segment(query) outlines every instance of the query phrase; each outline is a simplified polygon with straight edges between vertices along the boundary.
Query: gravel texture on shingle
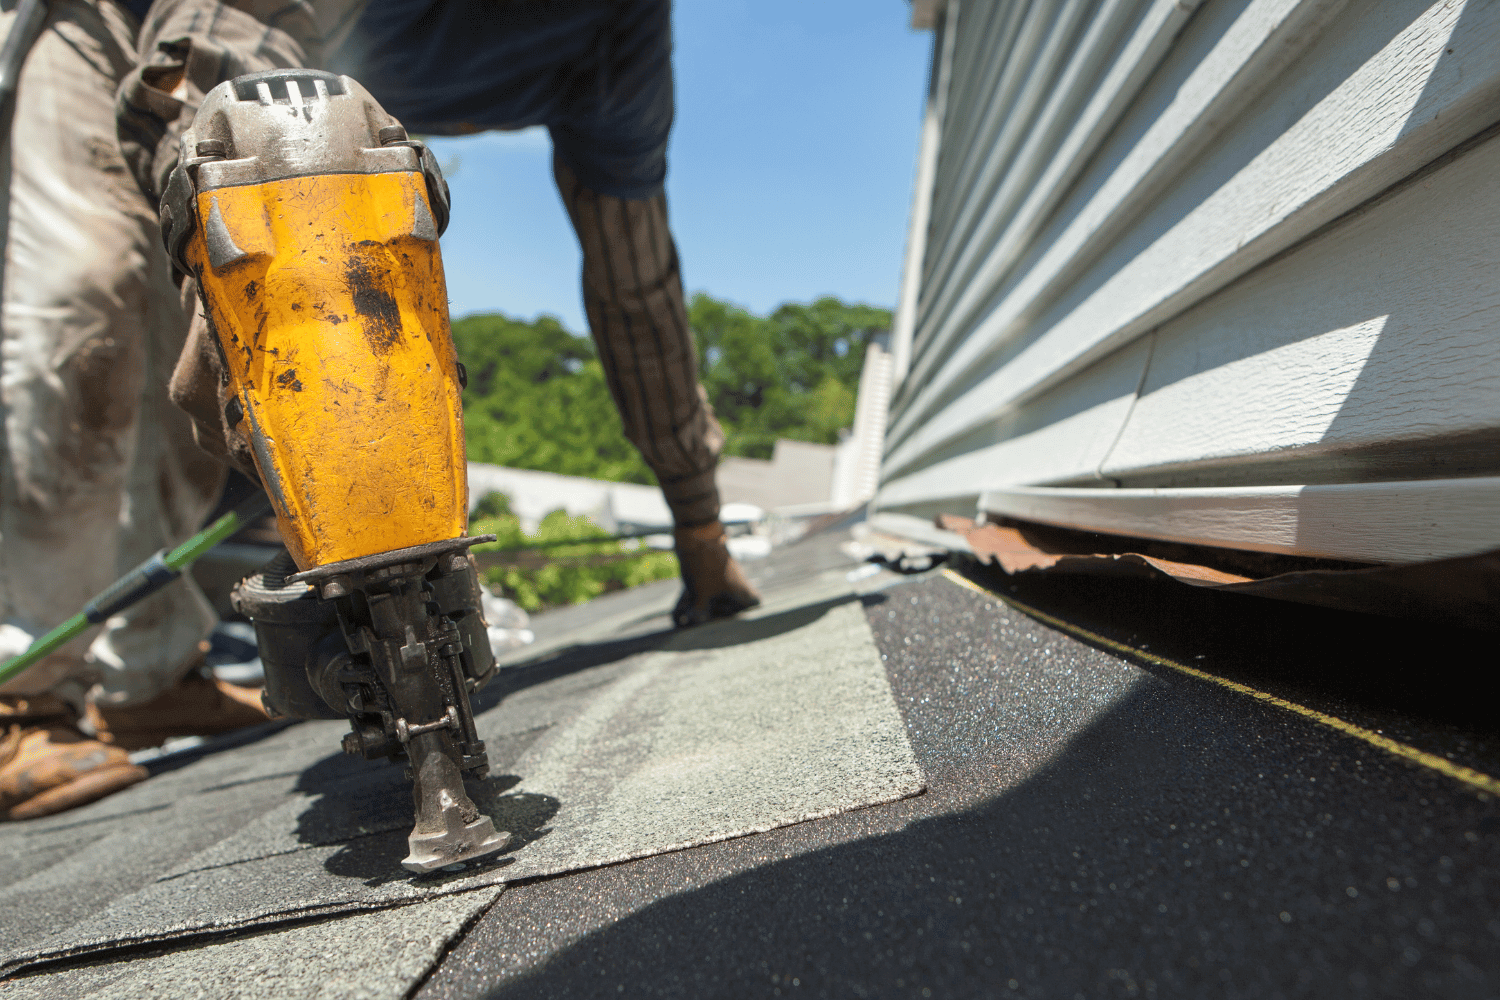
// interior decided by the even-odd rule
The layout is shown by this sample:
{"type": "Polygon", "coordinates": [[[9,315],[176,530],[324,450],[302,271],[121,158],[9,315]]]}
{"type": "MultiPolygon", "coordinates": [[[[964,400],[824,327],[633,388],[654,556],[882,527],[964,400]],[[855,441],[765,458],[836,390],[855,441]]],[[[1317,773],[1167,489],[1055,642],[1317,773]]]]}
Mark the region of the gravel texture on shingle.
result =
{"type": "Polygon", "coordinates": [[[744,618],[677,633],[660,629],[663,591],[650,606],[616,610],[614,635],[574,649],[560,636],[549,660],[508,674],[502,693],[481,698],[479,723],[494,765],[491,779],[474,789],[477,803],[517,839],[505,853],[460,872],[413,876],[399,867],[411,821],[410,789],[399,769],[337,754],[338,722],[287,728],[223,753],[204,753],[185,764],[64,823],[7,827],[0,844],[27,857],[26,843],[66,842],[6,888],[7,971],[105,960],[124,950],[142,951],[140,976],[173,976],[176,952],[146,958],[152,948],[196,949],[225,935],[263,934],[278,925],[333,921],[331,928],[388,907],[391,928],[405,927],[424,901],[504,883],[593,867],[750,834],[916,794],[924,785],[858,598],[839,572],[785,587],[744,618]]]}
{"type": "Polygon", "coordinates": [[[19,980],[6,985],[7,1000],[135,1000],[147,996],[164,1000],[258,1000],[262,998],[325,998],[329,1000],[367,1000],[404,995],[421,980],[455,935],[500,894],[498,886],[436,898],[423,904],[277,928],[218,941],[212,940],[146,957],[134,955],[19,980]]]}
{"type": "MultiPolygon", "coordinates": [[[[1490,998],[1500,994],[1500,830],[1494,800],[1317,722],[1221,686],[1140,664],[1057,631],[996,599],[931,575],[865,596],[867,612],[929,788],[924,795],[749,837],[517,886],[498,899],[416,993],[417,1000],[520,997],[1332,997],[1490,998]]],[[[1466,726],[1471,713],[1456,692],[1488,667],[1468,661],[1467,646],[1417,623],[1346,617],[1248,598],[1200,601],[1185,587],[1072,579],[1053,580],[1053,611],[1126,628],[1121,637],[1171,654],[1288,697],[1308,678],[1344,694],[1344,714],[1397,719],[1411,740],[1433,750],[1455,741],[1449,725],[1414,715],[1411,692],[1370,700],[1364,682],[1387,667],[1444,696],[1427,699],[1466,726]],[[1346,659],[1327,658],[1324,635],[1346,659]]],[[[1473,766],[1500,774],[1483,728],[1465,730],[1473,766]]],[[[1017,580],[1021,598],[1041,602],[1045,587],[1017,580]]]]}

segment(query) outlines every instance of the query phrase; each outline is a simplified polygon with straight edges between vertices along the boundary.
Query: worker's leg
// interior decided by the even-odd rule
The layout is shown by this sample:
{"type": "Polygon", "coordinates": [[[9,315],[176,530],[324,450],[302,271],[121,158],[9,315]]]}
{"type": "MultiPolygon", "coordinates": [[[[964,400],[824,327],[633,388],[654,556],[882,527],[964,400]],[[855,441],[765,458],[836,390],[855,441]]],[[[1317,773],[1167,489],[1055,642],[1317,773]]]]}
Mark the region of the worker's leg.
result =
{"type": "MultiPolygon", "coordinates": [[[[141,426],[143,402],[164,397],[164,363],[184,334],[151,206],[135,187],[115,147],[114,87],[133,62],[130,17],[110,1],[60,0],[24,66],[12,127],[5,234],[3,333],[4,464],[0,474],[0,595],[11,641],[21,643],[61,622],[135,562],[194,531],[220,480],[210,466],[181,456],[182,417],[158,424],[165,408],[152,404],[149,426],[141,426]]],[[[107,624],[95,643],[106,662],[94,662],[85,640],[73,643],[6,687],[8,692],[31,694],[71,687],[105,676],[110,691],[137,698],[153,696],[194,653],[214,621],[203,597],[184,581],[107,624]]]]}
{"type": "Polygon", "coordinates": [[[585,308],[612,394],[628,436],[655,473],[679,527],[703,525],[718,519],[719,503],[714,477],[724,435],[698,382],[696,350],[687,319],[676,249],[668,228],[664,193],[645,200],[626,200],[590,191],[561,160],[555,162],[556,178],[584,252],[583,293],[585,308]]]}
{"type": "MultiPolygon", "coordinates": [[[[171,354],[175,312],[161,307],[171,299],[151,205],[140,195],[116,148],[113,107],[116,84],[133,63],[130,17],[110,1],[52,0],[46,28],[24,64],[5,161],[3,310],[0,314],[0,391],[4,420],[0,443],[0,606],[7,655],[71,615],[134,561],[194,528],[216,483],[172,462],[159,430],[140,428],[143,397],[165,391],[159,366],[152,379],[151,358],[171,354]],[[166,322],[160,349],[147,340],[152,322],[166,322]]],[[[63,649],[8,684],[0,704],[0,809],[9,819],[42,814],[99,797],[146,776],[117,749],[87,738],[72,725],[86,688],[104,677],[112,688],[150,697],[191,661],[213,620],[200,594],[182,582],[63,649]]]]}
{"type": "Polygon", "coordinates": [[[697,376],[696,347],[688,324],[677,254],[669,229],[664,194],[636,201],[603,195],[585,188],[567,165],[556,160],[556,178],[584,252],[583,283],[585,307],[607,379],[628,438],[637,446],[657,477],[676,523],[676,547],[685,588],[673,617],[682,626],[736,613],[759,603],[759,597],[727,551],[714,472],[725,439],[697,376]]]}
{"type": "Polygon", "coordinates": [[[583,282],[586,313],[627,434],[656,474],[676,523],[676,547],[685,588],[672,617],[681,626],[731,614],[759,603],[759,598],[727,551],[714,475],[724,436],[698,379],[696,346],[687,320],[678,255],[668,224],[664,189],[667,141],[674,114],[670,4],[665,0],[623,0],[611,6],[594,59],[583,75],[589,84],[549,122],[556,152],[554,173],[583,250],[583,282]]]}
{"type": "MultiPolygon", "coordinates": [[[[121,530],[115,564],[116,576],[124,574],[159,550],[179,544],[199,529],[222,490],[226,469],[194,444],[189,416],[172,404],[167,391],[169,377],[183,347],[187,325],[163,246],[153,238],[146,246],[148,299],[144,325],[146,380],[140,406],[133,459],[126,479],[126,503],[120,517],[121,530]]],[[[142,705],[179,684],[186,670],[202,661],[199,647],[217,621],[213,608],[188,574],[164,590],[111,618],[88,652],[100,679],[92,698],[102,706],[142,705]]],[[[261,714],[217,718],[210,711],[196,721],[218,730],[261,721],[261,714]]]]}

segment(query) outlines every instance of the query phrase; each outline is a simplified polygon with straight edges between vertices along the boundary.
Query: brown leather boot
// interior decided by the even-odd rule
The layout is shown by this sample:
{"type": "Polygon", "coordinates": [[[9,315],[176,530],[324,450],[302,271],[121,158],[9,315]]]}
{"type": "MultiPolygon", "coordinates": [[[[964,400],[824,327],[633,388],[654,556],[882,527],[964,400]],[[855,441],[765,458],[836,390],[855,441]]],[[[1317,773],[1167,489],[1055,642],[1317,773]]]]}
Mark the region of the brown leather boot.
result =
{"type": "Polygon", "coordinates": [[[676,627],[685,627],[733,615],[761,604],[760,595],[748,581],[739,565],[729,554],[724,526],[716,520],[706,525],[675,529],[674,536],[684,589],[671,615],[676,627]]]}
{"type": "Polygon", "coordinates": [[[0,695],[0,819],[17,820],[40,817],[89,803],[144,780],[149,775],[145,768],[131,764],[124,750],[87,737],[71,723],[71,712],[50,698],[28,699],[0,695]]]}
{"type": "Polygon", "coordinates": [[[174,686],[146,703],[123,707],[90,704],[89,716],[102,738],[128,751],[156,747],[173,737],[214,735],[266,722],[270,719],[261,702],[260,690],[241,687],[206,677],[194,669],[174,686]]]}

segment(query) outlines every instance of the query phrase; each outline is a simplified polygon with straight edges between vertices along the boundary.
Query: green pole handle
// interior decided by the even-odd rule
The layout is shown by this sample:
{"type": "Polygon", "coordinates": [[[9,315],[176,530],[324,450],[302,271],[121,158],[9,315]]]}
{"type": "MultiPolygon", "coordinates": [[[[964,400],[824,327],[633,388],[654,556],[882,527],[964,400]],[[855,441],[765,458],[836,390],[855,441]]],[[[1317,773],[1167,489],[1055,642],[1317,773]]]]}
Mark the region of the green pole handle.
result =
{"type": "Polygon", "coordinates": [[[263,515],[269,508],[269,501],[263,493],[258,493],[176,548],[160,551],[115,582],[94,598],[80,611],[37,640],[22,654],[0,666],[0,685],[6,682],[82,633],[92,625],[97,624],[165,587],[201,556],[245,525],[263,515]]]}

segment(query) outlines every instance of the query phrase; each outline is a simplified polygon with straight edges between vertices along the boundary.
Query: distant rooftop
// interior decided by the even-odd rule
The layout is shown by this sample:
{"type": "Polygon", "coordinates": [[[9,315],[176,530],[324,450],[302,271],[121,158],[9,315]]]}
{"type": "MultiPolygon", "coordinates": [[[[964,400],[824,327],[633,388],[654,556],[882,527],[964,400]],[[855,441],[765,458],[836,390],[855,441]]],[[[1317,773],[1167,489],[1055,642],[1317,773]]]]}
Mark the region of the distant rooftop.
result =
{"type": "Polygon", "coordinates": [[[750,503],[769,511],[813,504],[829,504],[834,478],[835,446],[780,439],[775,442],[772,459],[768,460],[726,456],[719,465],[717,478],[722,501],[750,503]]]}

